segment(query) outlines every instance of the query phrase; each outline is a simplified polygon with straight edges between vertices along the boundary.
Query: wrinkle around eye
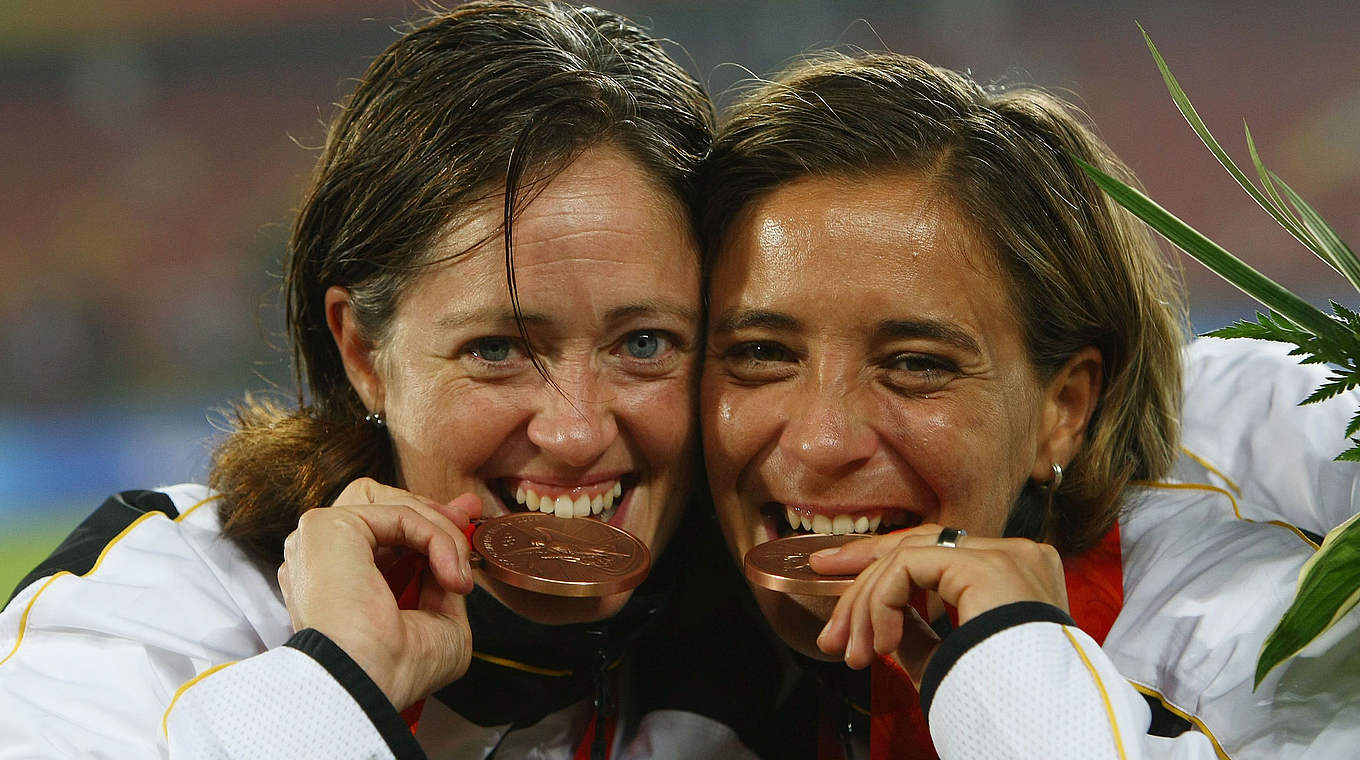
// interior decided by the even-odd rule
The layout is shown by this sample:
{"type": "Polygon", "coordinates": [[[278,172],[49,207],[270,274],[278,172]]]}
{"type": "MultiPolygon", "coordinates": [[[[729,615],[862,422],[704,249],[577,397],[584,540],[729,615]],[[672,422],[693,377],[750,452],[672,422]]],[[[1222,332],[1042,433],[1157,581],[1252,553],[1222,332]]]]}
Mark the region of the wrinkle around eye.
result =
{"type": "Polygon", "coordinates": [[[755,340],[738,342],[717,352],[723,367],[728,374],[739,381],[750,382],[767,382],[779,380],[794,373],[799,358],[795,352],[776,341],[765,341],[755,340]]]}
{"type": "Polygon", "coordinates": [[[610,353],[624,370],[640,377],[658,377],[666,375],[681,366],[693,350],[684,337],[666,329],[638,329],[628,331],[615,344],[610,353]],[[650,356],[635,356],[631,349],[631,343],[641,336],[648,336],[659,343],[654,354],[650,356]]]}
{"type": "Polygon", "coordinates": [[[884,372],[884,383],[894,392],[913,395],[929,394],[942,389],[964,373],[953,363],[945,358],[921,354],[902,354],[885,363],[884,372]]]}
{"type": "Polygon", "coordinates": [[[475,374],[487,376],[506,376],[514,373],[531,363],[528,354],[520,338],[509,336],[483,336],[466,341],[454,353],[452,358],[467,367],[475,374]]]}

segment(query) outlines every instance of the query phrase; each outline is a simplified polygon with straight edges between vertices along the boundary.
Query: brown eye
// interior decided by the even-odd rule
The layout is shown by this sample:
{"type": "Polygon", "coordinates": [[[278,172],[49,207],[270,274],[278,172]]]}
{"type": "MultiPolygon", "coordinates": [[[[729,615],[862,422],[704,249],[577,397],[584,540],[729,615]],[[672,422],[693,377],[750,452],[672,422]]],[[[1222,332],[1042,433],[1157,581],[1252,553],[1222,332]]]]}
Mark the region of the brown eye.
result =
{"type": "Polygon", "coordinates": [[[790,361],[792,356],[788,349],[776,343],[768,342],[750,342],[735,346],[727,353],[730,358],[742,359],[754,363],[773,363],[790,361]]]}
{"type": "Polygon", "coordinates": [[[891,364],[892,368],[905,370],[918,373],[945,372],[952,372],[956,370],[952,362],[928,355],[918,354],[904,354],[896,358],[891,364]]]}
{"type": "Polygon", "coordinates": [[[897,392],[907,394],[928,394],[940,389],[949,383],[959,372],[957,365],[948,359],[928,354],[908,353],[894,356],[886,364],[885,384],[897,392]]]}

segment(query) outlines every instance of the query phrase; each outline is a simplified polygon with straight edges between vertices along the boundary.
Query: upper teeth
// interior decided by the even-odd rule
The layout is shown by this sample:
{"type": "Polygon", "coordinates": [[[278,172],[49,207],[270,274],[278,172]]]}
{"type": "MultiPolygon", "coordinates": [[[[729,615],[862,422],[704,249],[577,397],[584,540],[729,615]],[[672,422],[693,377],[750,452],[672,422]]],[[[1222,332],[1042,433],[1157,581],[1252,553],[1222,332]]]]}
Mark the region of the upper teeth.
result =
{"type": "Polygon", "coordinates": [[[883,520],[883,514],[879,512],[854,516],[847,514],[840,514],[833,516],[821,514],[807,515],[786,506],[786,518],[793,529],[801,528],[815,533],[828,534],[868,533],[876,531],[883,520]]]}
{"type": "Polygon", "coordinates": [[[570,518],[612,513],[615,500],[622,492],[621,482],[617,480],[599,485],[603,487],[592,496],[582,493],[574,498],[565,494],[556,496],[548,495],[541,495],[531,487],[521,484],[516,488],[515,498],[518,503],[531,511],[539,511],[554,514],[559,517],[570,518]]]}

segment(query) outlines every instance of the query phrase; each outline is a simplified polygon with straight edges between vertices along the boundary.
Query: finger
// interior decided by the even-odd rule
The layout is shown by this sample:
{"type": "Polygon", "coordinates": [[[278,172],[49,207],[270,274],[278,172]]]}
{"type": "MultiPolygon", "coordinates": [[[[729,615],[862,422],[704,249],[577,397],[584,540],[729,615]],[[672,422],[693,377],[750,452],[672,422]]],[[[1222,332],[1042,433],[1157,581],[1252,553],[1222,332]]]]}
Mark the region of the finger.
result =
{"type": "Polygon", "coordinates": [[[371,478],[358,478],[350,483],[337,498],[332,506],[348,506],[370,504],[406,504],[413,507],[424,507],[432,509],[463,527],[467,525],[466,518],[481,516],[481,501],[472,493],[464,494],[447,503],[442,503],[430,498],[397,487],[384,484],[371,478]]]}
{"type": "Polygon", "coordinates": [[[350,482],[336,499],[333,505],[353,505],[386,503],[390,501],[404,501],[403,497],[416,498],[413,494],[398,488],[383,484],[371,478],[363,477],[350,482]]]}
{"type": "Polygon", "coordinates": [[[847,609],[848,623],[848,634],[844,657],[846,664],[853,668],[863,668],[870,664],[876,656],[872,615],[873,594],[880,583],[887,582],[884,576],[891,561],[879,561],[864,570],[848,592],[853,592],[847,609]]]}
{"type": "Polygon", "coordinates": [[[815,572],[830,575],[852,575],[860,572],[874,561],[895,551],[899,546],[912,545],[923,546],[933,544],[940,531],[940,526],[925,524],[901,531],[849,541],[841,546],[822,550],[810,555],[810,565],[815,572]]]}
{"type": "Polygon", "coordinates": [[[419,552],[428,558],[430,567],[439,583],[447,589],[469,594],[473,585],[467,560],[468,549],[465,538],[452,525],[450,521],[426,507],[400,504],[392,505],[380,505],[331,507],[328,511],[338,511],[361,521],[370,533],[372,550],[382,546],[404,546],[419,552]]]}
{"type": "Polygon", "coordinates": [[[876,562],[860,573],[857,579],[842,596],[833,612],[832,623],[833,636],[829,643],[839,647],[842,658],[849,666],[859,668],[871,662],[874,657],[872,629],[867,619],[867,608],[868,594],[881,579],[885,563],[876,562]]]}
{"type": "Polygon", "coordinates": [[[1065,606],[1066,596],[1060,560],[1052,549],[1024,539],[973,539],[969,537],[967,545],[954,548],[932,546],[910,547],[902,552],[908,559],[912,580],[918,587],[937,592],[944,603],[956,608],[959,625],[988,610],[1016,601],[1040,601],[1061,607],[1065,606]]]}
{"type": "MultiPolygon", "coordinates": [[[[350,509],[369,507],[380,509],[401,506],[416,512],[448,534],[454,545],[454,561],[450,567],[438,567],[442,578],[457,577],[465,574],[471,583],[470,560],[472,552],[463,530],[470,524],[469,510],[480,516],[481,502],[474,494],[464,494],[453,501],[460,506],[442,505],[398,488],[389,487],[368,479],[358,479],[346,489],[347,496],[343,493],[332,509],[339,507],[350,509]],[[385,500],[380,503],[368,502],[371,497],[385,500]]],[[[437,562],[435,557],[429,556],[431,563],[437,562]]]]}
{"type": "Polygon", "coordinates": [[[481,498],[471,492],[462,494],[445,504],[437,504],[436,508],[452,520],[462,528],[466,528],[470,521],[481,517],[483,513],[483,506],[481,498]]]}
{"type": "Polygon", "coordinates": [[[866,594],[865,610],[872,639],[873,651],[879,655],[896,651],[902,640],[904,621],[914,589],[909,568],[900,554],[884,560],[885,569],[879,576],[879,580],[866,594]]]}
{"type": "Polygon", "coordinates": [[[846,664],[854,668],[865,668],[880,655],[896,649],[902,637],[902,621],[908,601],[911,597],[911,577],[900,554],[882,558],[855,580],[854,586],[860,586],[850,607],[850,639],[846,646],[846,664]]]}

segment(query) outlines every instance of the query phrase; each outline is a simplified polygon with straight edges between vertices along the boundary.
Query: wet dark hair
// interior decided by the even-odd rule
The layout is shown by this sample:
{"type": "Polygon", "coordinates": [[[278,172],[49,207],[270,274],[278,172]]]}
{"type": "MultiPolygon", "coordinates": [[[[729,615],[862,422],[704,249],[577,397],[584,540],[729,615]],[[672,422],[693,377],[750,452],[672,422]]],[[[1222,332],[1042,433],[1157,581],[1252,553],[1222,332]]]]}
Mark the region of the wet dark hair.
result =
{"type": "Polygon", "coordinates": [[[285,274],[286,316],[298,383],[297,409],[249,396],[234,408],[231,434],[215,452],[209,484],[224,496],[220,509],[225,534],[257,555],[280,563],[283,540],[304,510],[329,504],[348,483],[363,476],[394,483],[395,467],[390,443],[382,430],[363,422],[367,410],[351,386],[325,317],[325,293],[331,286],[345,286],[359,333],[376,346],[388,328],[400,297],[418,274],[441,258],[431,250],[448,225],[486,201],[503,197],[507,282],[516,307],[511,240],[512,222],[538,189],[589,147],[606,144],[628,155],[658,186],[691,210],[695,204],[693,170],[709,145],[713,129],[712,105],[703,87],[667,56],[660,42],[621,16],[599,9],[548,2],[472,2],[425,17],[373,61],[329,127],[327,141],[293,228],[285,274]]]}
{"type": "Polygon", "coordinates": [[[1180,283],[1142,224],[1107,198],[1078,167],[1077,158],[1133,182],[1131,174],[1065,101],[1033,88],[984,88],[965,76],[911,57],[885,53],[824,53],[801,59],[771,81],[753,87],[726,113],[701,176],[705,197],[699,225],[707,261],[722,254],[727,232],[755,202],[779,187],[804,177],[860,178],[888,173],[910,173],[939,191],[994,251],[1022,327],[1029,359],[1040,379],[1049,380],[1082,347],[1096,346],[1103,358],[1103,389],[1083,447],[1069,466],[1050,515],[1040,484],[1027,484],[1007,533],[1049,538],[1063,552],[1079,552],[1103,537],[1116,521],[1124,488],[1135,480],[1156,480],[1170,469],[1178,445],[1184,310],[1180,283]]]}

